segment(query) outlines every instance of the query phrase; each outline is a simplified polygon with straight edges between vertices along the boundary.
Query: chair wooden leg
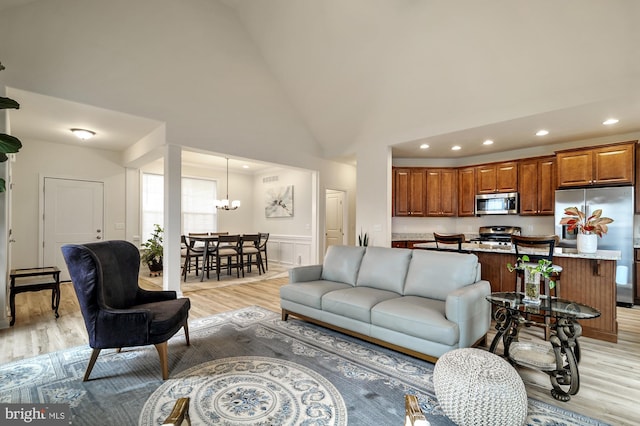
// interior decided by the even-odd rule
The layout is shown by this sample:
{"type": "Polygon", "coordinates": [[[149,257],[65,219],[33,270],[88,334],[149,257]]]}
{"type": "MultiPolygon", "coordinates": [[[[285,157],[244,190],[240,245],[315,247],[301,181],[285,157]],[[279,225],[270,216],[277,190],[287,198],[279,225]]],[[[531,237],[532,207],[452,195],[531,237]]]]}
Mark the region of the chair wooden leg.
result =
{"type": "Polygon", "coordinates": [[[168,345],[166,341],[165,342],[157,344],[155,346],[159,356],[162,375],[163,380],[167,380],[169,376],[168,371],[168,345]]]}
{"type": "Polygon", "coordinates": [[[186,342],[188,347],[190,344],[189,332],[188,325],[188,321],[186,318],[183,326],[186,342]]]}
{"type": "Polygon", "coordinates": [[[93,349],[85,374],[83,378],[83,381],[88,381],[89,376],[91,372],[100,353],[101,349],[93,349]]]}

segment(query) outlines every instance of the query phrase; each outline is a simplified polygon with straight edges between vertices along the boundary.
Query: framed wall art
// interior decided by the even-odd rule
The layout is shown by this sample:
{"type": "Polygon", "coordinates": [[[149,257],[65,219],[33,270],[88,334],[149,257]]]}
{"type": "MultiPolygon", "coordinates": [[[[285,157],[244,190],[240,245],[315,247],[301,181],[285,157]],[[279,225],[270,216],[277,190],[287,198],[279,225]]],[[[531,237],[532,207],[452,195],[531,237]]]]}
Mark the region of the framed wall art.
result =
{"type": "Polygon", "coordinates": [[[267,218],[288,217],[293,217],[294,212],[293,195],[294,186],[292,185],[278,187],[267,189],[265,200],[265,215],[267,218]]]}

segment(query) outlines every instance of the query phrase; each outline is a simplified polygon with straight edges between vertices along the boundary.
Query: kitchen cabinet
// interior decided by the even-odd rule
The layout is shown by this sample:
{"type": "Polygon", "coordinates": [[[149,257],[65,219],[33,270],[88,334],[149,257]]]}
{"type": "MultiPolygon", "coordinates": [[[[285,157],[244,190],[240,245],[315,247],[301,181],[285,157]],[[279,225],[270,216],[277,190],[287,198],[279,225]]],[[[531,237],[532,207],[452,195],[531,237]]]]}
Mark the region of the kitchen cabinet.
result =
{"type": "Polygon", "coordinates": [[[634,251],[634,263],[635,275],[634,279],[635,283],[635,294],[634,296],[635,300],[635,304],[640,304],[640,267],[640,249],[635,248],[634,251]]]}
{"type": "Polygon", "coordinates": [[[557,180],[558,188],[617,185],[633,185],[634,177],[635,145],[637,141],[633,141],[582,149],[560,151],[556,152],[557,166],[557,180]]]}
{"type": "Polygon", "coordinates": [[[426,169],[426,216],[450,217],[456,215],[456,169],[426,169]]]}
{"type": "Polygon", "coordinates": [[[637,144],[636,142],[635,159],[635,184],[634,188],[635,204],[635,214],[640,214],[640,149],[637,149],[637,144]]]}
{"type": "Polygon", "coordinates": [[[477,166],[476,171],[477,193],[482,194],[492,193],[515,192],[518,190],[518,163],[515,161],[511,162],[496,163],[477,166]]]}
{"type": "Polygon", "coordinates": [[[458,199],[457,206],[457,216],[461,217],[474,216],[475,214],[475,198],[476,192],[475,171],[475,167],[464,168],[458,169],[458,188],[457,195],[458,199]]]}
{"type": "Polygon", "coordinates": [[[394,168],[393,179],[393,184],[394,216],[425,216],[425,211],[426,197],[425,193],[426,187],[426,168],[410,168],[394,168]]]}
{"type": "Polygon", "coordinates": [[[555,157],[549,156],[550,157],[533,158],[520,161],[519,168],[519,187],[520,215],[553,215],[555,210],[556,166],[555,157]]]}

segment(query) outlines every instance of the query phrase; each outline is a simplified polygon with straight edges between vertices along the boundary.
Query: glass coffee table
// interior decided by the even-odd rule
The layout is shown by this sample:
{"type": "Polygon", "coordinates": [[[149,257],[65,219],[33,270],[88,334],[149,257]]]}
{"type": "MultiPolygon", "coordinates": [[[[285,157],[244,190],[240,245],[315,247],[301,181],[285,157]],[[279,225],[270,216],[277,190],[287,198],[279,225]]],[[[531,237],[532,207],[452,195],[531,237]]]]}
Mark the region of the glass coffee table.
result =
{"type": "Polygon", "coordinates": [[[504,351],[504,356],[513,363],[543,371],[549,375],[552,386],[551,394],[556,400],[567,401],[578,392],[580,380],[578,366],[581,356],[578,338],[583,330],[578,321],[599,317],[601,313],[596,309],[567,299],[542,297],[541,304],[524,304],[524,294],[513,292],[492,293],[485,298],[496,307],[494,314],[496,334],[491,343],[490,351],[494,353],[502,340],[504,351]],[[523,326],[546,325],[530,319],[534,316],[551,319],[551,335],[548,342],[541,339],[541,342],[519,342],[519,332],[523,326]]]}

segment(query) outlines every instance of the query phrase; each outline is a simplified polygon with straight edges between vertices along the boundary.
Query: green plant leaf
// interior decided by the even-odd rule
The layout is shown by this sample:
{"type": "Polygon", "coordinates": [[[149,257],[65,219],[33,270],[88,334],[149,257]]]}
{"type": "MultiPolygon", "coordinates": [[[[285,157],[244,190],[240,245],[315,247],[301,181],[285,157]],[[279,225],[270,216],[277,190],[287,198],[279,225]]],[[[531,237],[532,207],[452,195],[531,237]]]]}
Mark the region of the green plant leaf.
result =
{"type": "Polygon", "coordinates": [[[5,180],[2,178],[0,178],[0,193],[1,193],[6,191],[5,180]]]}
{"type": "Polygon", "coordinates": [[[12,99],[4,97],[0,97],[0,109],[19,109],[20,107],[19,103],[12,99]]]}
{"type": "Polygon", "coordinates": [[[0,163],[3,162],[7,161],[8,160],[8,156],[6,154],[2,153],[0,153],[0,163]]]}
{"type": "Polygon", "coordinates": [[[8,134],[0,133],[0,152],[5,153],[17,153],[22,147],[21,141],[17,138],[8,134]]]}

